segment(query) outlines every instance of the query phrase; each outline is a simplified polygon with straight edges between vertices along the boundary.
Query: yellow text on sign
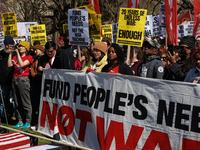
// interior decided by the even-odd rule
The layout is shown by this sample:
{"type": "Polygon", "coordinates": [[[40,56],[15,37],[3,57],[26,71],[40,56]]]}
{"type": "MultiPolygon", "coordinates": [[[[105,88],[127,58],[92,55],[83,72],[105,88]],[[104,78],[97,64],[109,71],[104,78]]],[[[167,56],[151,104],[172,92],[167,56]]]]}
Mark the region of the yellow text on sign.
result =
{"type": "Polygon", "coordinates": [[[117,38],[116,42],[117,44],[134,46],[141,47],[143,42],[144,32],[146,17],[147,10],[142,9],[126,8],[120,8],[119,21],[118,25],[117,38]]]}

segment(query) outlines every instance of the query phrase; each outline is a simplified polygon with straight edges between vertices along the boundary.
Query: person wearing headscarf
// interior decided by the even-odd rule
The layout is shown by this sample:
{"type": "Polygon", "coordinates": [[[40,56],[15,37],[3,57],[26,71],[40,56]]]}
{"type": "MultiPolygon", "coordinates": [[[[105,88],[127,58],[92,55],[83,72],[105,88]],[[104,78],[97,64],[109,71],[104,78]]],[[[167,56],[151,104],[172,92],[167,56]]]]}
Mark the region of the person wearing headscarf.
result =
{"type": "Polygon", "coordinates": [[[192,69],[194,66],[193,60],[191,58],[191,54],[192,56],[194,49],[195,51],[195,37],[193,36],[186,36],[182,38],[179,44],[178,56],[180,57],[180,60],[176,61],[175,51],[173,56],[168,50],[168,60],[170,61],[171,65],[168,70],[167,74],[165,75],[165,79],[179,81],[184,81],[185,78],[190,69],[192,69]]]}
{"type": "Polygon", "coordinates": [[[108,50],[108,60],[107,58],[108,64],[103,67],[102,72],[112,73],[114,74],[118,74],[133,75],[133,73],[131,69],[128,65],[124,63],[124,57],[123,52],[121,48],[118,44],[112,43],[109,49],[108,50]]]}

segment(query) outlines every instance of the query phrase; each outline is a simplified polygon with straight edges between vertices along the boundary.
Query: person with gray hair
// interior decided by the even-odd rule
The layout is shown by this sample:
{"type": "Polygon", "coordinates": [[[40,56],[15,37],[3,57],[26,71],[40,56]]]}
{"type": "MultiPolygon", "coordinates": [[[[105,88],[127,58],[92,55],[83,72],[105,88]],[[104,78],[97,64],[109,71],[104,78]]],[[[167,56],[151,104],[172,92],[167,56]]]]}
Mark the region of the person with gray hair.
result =
{"type": "Polygon", "coordinates": [[[138,76],[152,78],[163,79],[164,73],[164,65],[160,59],[160,57],[156,55],[160,47],[159,43],[153,40],[147,40],[146,42],[145,40],[143,44],[144,48],[144,53],[145,57],[143,62],[139,65],[138,70],[138,76]]]}

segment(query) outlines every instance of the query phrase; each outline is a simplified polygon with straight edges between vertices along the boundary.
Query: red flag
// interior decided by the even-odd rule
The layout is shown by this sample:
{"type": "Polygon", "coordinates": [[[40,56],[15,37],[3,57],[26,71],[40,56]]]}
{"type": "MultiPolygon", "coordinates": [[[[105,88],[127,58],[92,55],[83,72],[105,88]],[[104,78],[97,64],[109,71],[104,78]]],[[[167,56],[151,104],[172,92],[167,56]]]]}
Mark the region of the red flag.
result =
{"type": "Polygon", "coordinates": [[[138,4],[139,0],[128,0],[128,8],[138,8],[138,4]]]}
{"type": "Polygon", "coordinates": [[[166,28],[168,40],[169,45],[177,45],[177,1],[175,0],[165,0],[165,12],[166,28]]]}
{"type": "Polygon", "coordinates": [[[188,12],[184,14],[178,18],[178,25],[179,25],[186,21],[192,21],[190,13],[190,11],[188,11],[188,12]]]}
{"type": "Polygon", "coordinates": [[[196,38],[197,35],[200,35],[200,8],[199,10],[200,4],[200,0],[194,0],[194,23],[193,30],[193,34],[196,38]]]}
{"type": "Polygon", "coordinates": [[[89,4],[93,4],[96,14],[100,14],[99,1],[97,0],[89,0],[89,4]]]}

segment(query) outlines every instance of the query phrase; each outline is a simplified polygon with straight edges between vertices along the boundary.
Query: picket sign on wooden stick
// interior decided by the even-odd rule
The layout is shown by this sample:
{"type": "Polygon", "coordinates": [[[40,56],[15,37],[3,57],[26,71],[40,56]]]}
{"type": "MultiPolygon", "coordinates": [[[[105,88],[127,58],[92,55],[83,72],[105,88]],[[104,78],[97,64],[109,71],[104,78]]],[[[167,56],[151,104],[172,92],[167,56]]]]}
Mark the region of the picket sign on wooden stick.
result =
{"type": "Polygon", "coordinates": [[[127,62],[131,61],[130,60],[130,45],[128,45],[127,52],[127,62]]]}
{"type": "Polygon", "coordinates": [[[78,58],[80,61],[81,57],[80,46],[78,44],[78,58]]]}

